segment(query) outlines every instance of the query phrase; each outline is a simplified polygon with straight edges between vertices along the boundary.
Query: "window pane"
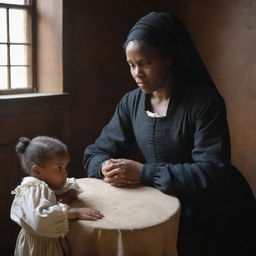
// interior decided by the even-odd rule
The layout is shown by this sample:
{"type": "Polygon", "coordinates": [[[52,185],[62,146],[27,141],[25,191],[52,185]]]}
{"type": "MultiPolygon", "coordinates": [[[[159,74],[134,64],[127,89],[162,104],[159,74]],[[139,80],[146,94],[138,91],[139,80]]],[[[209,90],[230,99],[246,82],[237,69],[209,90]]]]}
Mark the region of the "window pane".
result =
{"type": "Polygon", "coordinates": [[[10,9],[9,11],[10,29],[10,42],[18,42],[22,43],[27,42],[27,12],[26,10],[14,9],[10,9]]]}
{"type": "Polygon", "coordinates": [[[13,65],[28,65],[28,61],[27,56],[28,58],[28,46],[24,45],[11,45],[10,48],[10,64],[13,65]]]}
{"type": "Polygon", "coordinates": [[[7,45],[0,45],[0,65],[7,65],[7,45]]]}
{"type": "Polygon", "coordinates": [[[25,4],[26,0],[0,0],[0,3],[15,4],[21,4],[21,5],[25,4]]]}
{"type": "Polygon", "coordinates": [[[19,88],[24,88],[28,87],[28,82],[27,78],[28,68],[26,67],[11,67],[11,85],[12,89],[19,88]]]}
{"type": "Polygon", "coordinates": [[[8,78],[7,71],[7,67],[0,67],[0,90],[3,89],[8,89],[8,78]]]}
{"type": "Polygon", "coordinates": [[[2,8],[0,8],[0,29],[1,27],[0,32],[0,42],[7,42],[7,26],[6,13],[6,9],[2,8]]]}

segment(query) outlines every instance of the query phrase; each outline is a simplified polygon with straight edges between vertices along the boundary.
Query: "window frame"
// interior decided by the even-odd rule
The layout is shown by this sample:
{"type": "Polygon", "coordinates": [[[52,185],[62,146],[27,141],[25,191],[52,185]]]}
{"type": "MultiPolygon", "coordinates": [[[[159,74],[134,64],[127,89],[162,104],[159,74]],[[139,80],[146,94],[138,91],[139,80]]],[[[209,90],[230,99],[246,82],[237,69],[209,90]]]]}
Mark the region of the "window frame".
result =
{"type": "Polygon", "coordinates": [[[36,70],[35,65],[36,54],[35,43],[35,37],[36,39],[35,30],[35,24],[36,18],[35,9],[36,11],[35,4],[36,0],[26,0],[24,5],[16,4],[0,3],[0,8],[6,8],[7,12],[7,43],[0,42],[1,45],[7,45],[7,63],[8,85],[8,89],[0,89],[0,95],[17,94],[32,93],[37,91],[36,87],[35,70],[36,70]],[[28,73],[27,80],[28,78],[28,84],[32,87],[20,88],[11,88],[11,83],[10,70],[11,66],[10,61],[10,45],[28,45],[32,48],[27,52],[28,61],[28,65],[30,69],[28,73]],[[28,14],[28,20],[27,18],[28,28],[28,35],[30,39],[30,43],[14,43],[10,42],[9,33],[9,19],[8,10],[11,9],[20,9],[27,10],[28,14]]]}

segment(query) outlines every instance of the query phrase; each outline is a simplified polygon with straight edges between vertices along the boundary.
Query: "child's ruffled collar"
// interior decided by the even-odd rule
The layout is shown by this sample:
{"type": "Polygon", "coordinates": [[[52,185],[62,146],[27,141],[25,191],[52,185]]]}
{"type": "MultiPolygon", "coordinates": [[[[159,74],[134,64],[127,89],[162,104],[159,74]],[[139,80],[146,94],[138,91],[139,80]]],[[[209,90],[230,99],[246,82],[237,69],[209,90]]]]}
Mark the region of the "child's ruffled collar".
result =
{"type": "Polygon", "coordinates": [[[26,177],[25,176],[22,180],[21,184],[18,186],[17,186],[15,190],[11,191],[11,194],[17,194],[21,192],[24,188],[29,188],[27,187],[33,186],[39,184],[44,184],[48,185],[45,182],[34,177],[30,176],[26,177]]]}

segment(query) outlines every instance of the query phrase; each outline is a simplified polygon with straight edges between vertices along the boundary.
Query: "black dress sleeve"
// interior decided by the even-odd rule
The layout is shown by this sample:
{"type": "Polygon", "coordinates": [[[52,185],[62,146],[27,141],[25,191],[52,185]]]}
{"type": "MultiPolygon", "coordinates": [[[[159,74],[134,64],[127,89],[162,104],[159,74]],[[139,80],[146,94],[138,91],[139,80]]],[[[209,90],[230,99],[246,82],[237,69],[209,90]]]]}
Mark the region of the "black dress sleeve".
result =
{"type": "Polygon", "coordinates": [[[175,163],[167,162],[147,163],[143,165],[141,180],[142,184],[152,186],[168,194],[177,196],[181,201],[191,204],[197,204],[204,203],[212,199],[216,200],[223,191],[226,181],[227,174],[230,162],[230,143],[229,134],[226,117],[225,105],[223,99],[219,96],[210,95],[202,98],[198,97],[196,102],[192,103],[189,109],[191,118],[189,128],[193,127],[192,139],[193,141],[193,147],[191,153],[191,162],[187,162],[175,163]]]}
{"type": "Polygon", "coordinates": [[[130,150],[135,141],[130,116],[129,109],[127,104],[129,93],[126,93],[121,100],[117,106],[113,116],[110,121],[103,129],[100,135],[97,139],[94,144],[90,145],[85,149],[83,162],[84,164],[84,168],[88,177],[103,178],[101,171],[101,166],[104,161],[111,158],[119,158],[126,157],[130,152],[130,150]]]}

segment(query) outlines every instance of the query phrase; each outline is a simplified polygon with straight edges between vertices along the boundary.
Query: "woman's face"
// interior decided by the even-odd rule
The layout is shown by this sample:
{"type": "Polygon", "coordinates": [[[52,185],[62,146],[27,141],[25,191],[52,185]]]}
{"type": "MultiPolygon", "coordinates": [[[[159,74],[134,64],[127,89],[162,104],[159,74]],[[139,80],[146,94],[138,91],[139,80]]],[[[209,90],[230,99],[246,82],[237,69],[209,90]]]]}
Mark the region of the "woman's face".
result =
{"type": "Polygon", "coordinates": [[[127,61],[130,67],[130,71],[132,76],[139,87],[144,93],[152,93],[156,91],[165,87],[170,87],[171,75],[170,70],[171,58],[163,57],[157,49],[153,47],[148,45],[142,41],[130,41],[127,45],[125,50],[126,54],[127,61]]]}

